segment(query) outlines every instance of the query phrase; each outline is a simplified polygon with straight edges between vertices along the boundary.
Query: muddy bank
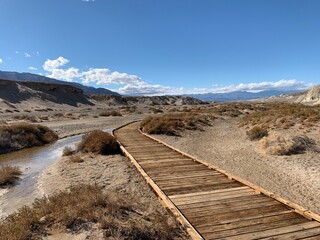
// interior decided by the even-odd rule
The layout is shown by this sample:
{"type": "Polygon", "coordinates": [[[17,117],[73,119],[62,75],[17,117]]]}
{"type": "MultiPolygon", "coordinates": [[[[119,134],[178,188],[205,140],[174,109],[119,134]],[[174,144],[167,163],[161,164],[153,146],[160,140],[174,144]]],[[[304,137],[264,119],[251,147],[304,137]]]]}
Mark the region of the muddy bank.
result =
{"type": "Polygon", "coordinates": [[[246,135],[245,130],[241,129],[236,126],[236,120],[230,119],[231,120],[216,121],[212,127],[205,127],[203,131],[187,131],[182,133],[182,137],[173,137],[161,135],[153,135],[157,138],[175,147],[200,159],[213,164],[231,173],[249,181],[306,208],[319,214],[320,210],[320,162],[319,153],[307,152],[303,154],[288,156],[273,156],[262,154],[259,149],[259,143],[249,140],[246,135]]]}

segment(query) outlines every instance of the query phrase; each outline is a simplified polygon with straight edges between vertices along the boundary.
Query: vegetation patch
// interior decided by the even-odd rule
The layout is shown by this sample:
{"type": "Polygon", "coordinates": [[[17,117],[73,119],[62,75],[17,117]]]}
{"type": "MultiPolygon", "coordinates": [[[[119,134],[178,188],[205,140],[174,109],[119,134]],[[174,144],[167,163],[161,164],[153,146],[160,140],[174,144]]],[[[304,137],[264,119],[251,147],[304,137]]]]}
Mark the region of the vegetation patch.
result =
{"type": "Polygon", "coordinates": [[[179,114],[168,114],[160,116],[152,116],[146,118],[141,122],[141,126],[144,132],[151,134],[162,134],[174,136],[180,136],[179,132],[185,130],[201,130],[203,126],[209,126],[213,118],[206,115],[181,113],[179,114]]]}
{"type": "Polygon", "coordinates": [[[239,124],[241,126],[252,125],[258,125],[263,126],[267,128],[276,128],[287,129],[298,124],[304,125],[309,127],[320,122],[320,110],[319,106],[308,106],[300,104],[280,103],[269,103],[267,104],[256,104],[254,107],[254,112],[244,116],[240,119],[239,124]]]}
{"type": "Polygon", "coordinates": [[[266,153],[272,155],[282,156],[283,155],[288,155],[301,154],[308,150],[319,152],[319,150],[314,140],[309,138],[308,137],[303,135],[299,136],[289,137],[284,137],[280,136],[277,134],[271,134],[269,137],[261,139],[260,142],[260,148],[266,153]]]}
{"type": "Polygon", "coordinates": [[[44,126],[24,123],[18,123],[20,124],[6,125],[0,125],[0,153],[6,153],[11,151],[18,150],[35,146],[40,146],[57,140],[58,136],[50,129],[44,126]]]}
{"type": "Polygon", "coordinates": [[[149,216],[143,216],[143,207],[138,200],[131,196],[125,198],[117,193],[113,192],[104,193],[98,186],[82,185],[72,188],[68,191],[61,192],[57,194],[44,198],[36,200],[31,207],[26,206],[21,208],[15,213],[7,217],[0,225],[1,239],[19,240],[36,239],[41,239],[49,234],[51,230],[58,229],[61,231],[78,232],[88,229],[91,223],[103,231],[106,238],[119,239],[130,239],[134,240],[143,239],[173,239],[184,234],[177,223],[169,224],[169,219],[156,212],[149,216]]]}
{"type": "Polygon", "coordinates": [[[22,173],[19,167],[13,166],[2,166],[0,169],[0,187],[7,187],[15,184],[17,180],[19,180],[22,173]]]}
{"type": "Polygon", "coordinates": [[[259,140],[264,137],[267,136],[268,136],[268,132],[267,129],[257,126],[254,126],[253,128],[246,132],[247,135],[251,141],[255,140],[259,140]]]}
{"type": "Polygon", "coordinates": [[[76,152],[83,152],[88,153],[88,152],[105,155],[118,154],[122,153],[121,152],[120,147],[115,137],[108,133],[104,132],[100,130],[96,130],[92,132],[87,134],[86,134],[82,137],[82,141],[78,144],[76,152]]]}
{"type": "Polygon", "coordinates": [[[122,116],[122,114],[120,112],[116,111],[107,111],[99,113],[99,116],[105,117],[114,116],[122,116]]]}

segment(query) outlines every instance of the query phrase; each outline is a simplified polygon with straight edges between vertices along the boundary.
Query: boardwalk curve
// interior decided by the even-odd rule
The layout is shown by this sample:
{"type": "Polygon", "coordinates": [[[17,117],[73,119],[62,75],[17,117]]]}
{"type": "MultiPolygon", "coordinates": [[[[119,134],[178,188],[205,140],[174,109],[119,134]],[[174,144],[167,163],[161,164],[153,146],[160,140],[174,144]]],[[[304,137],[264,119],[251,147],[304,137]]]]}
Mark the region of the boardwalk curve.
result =
{"type": "Polygon", "coordinates": [[[121,145],[122,150],[156,193],[161,203],[171,211],[186,228],[192,239],[227,239],[231,240],[270,239],[306,239],[310,240],[315,239],[320,240],[320,217],[313,213],[279,197],[246,181],[200,161],[149,136],[139,131],[139,121],[115,130],[114,133],[121,145]]]}

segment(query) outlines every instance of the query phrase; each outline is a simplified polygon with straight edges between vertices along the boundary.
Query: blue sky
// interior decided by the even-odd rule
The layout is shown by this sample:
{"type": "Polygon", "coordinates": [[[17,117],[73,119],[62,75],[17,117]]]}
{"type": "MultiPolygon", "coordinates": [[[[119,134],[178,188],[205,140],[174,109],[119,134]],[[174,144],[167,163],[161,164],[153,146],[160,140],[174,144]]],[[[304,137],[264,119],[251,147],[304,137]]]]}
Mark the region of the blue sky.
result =
{"type": "Polygon", "coordinates": [[[135,0],[0,0],[0,70],[7,71],[30,72],[68,81],[75,81],[89,85],[112,89],[124,94],[135,94],[148,95],[217,92],[226,92],[236,90],[250,90],[254,91],[272,89],[290,90],[295,89],[304,89],[320,82],[320,1],[314,0],[135,0]]]}

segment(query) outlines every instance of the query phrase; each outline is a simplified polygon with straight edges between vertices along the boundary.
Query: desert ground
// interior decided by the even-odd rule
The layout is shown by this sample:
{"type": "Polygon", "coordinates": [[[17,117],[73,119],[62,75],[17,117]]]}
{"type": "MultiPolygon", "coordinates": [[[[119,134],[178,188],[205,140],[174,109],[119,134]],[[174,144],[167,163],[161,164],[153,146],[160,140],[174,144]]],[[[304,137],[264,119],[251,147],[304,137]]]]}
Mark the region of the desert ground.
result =
{"type": "MultiPolygon", "coordinates": [[[[319,107],[315,106],[270,104],[261,102],[231,103],[222,104],[218,103],[188,105],[174,98],[174,104],[168,103],[164,104],[151,102],[143,98],[143,102],[128,105],[114,104],[114,99],[102,99],[96,106],[81,106],[71,107],[67,105],[54,105],[54,108],[42,108],[41,112],[31,104],[11,105],[12,111],[3,110],[0,118],[1,124],[9,125],[23,123],[40,124],[48,127],[54,131],[60,139],[79,134],[86,133],[96,130],[108,130],[116,128],[130,122],[145,119],[144,123],[154,119],[156,124],[149,129],[151,134],[157,138],[189,154],[214,165],[314,212],[320,215],[320,177],[319,166],[320,138],[319,107]],[[256,126],[260,132],[257,139],[249,137],[256,126]],[[271,111],[273,118],[262,114],[267,111],[271,111]],[[160,126],[161,132],[156,128],[160,126]],[[25,108],[19,110],[21,106],[25,108]]],[[[61,156],[61,159],[51,165],[42,172],[38,180],[37,185],[43,196],[50,196],[69,189],[80,184],[87,184],[101,187],[105,193],[116,193],[131,199],[139,205],[138,216],[139,221],[150,219],[156,221],[158,217],[162,219],[177,231],[173,239],[188,239],[187,235],[172,216],[162,207],[154,194],[127,158],[119,154],[107,156],[96,154],[79,152],[70,156],[61,156]]],[[[96,224],[91,224],[88,228],[73,232],[58,229],[50,230],[44,239],[105,239],[105,232],[98,228],[96,224]]],[[[37,105],[44,105],[43,101],[35,100],[37,105]]],[[[147,131],[147,125],[143,125],[143,129],[147,131]]]]}

